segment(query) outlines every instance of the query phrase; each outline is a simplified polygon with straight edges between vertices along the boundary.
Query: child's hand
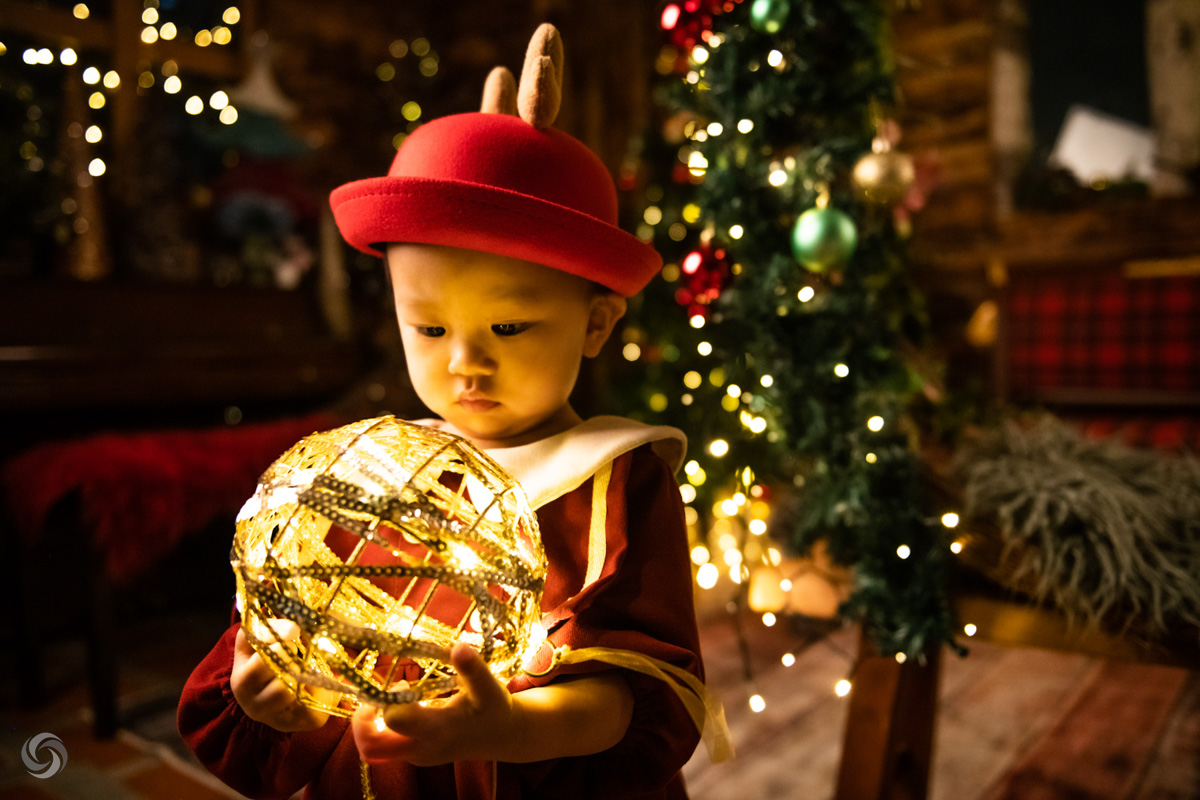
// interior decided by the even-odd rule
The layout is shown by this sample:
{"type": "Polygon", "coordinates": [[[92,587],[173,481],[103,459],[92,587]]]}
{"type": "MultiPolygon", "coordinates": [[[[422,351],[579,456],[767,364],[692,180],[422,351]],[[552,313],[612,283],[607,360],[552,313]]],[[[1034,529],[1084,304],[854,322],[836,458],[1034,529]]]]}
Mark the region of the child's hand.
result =
{"type": "MultiPolygon", "coordinates": [[[[238,704],[250,718],[283,732],[297,732],[317,729],[324,725],[329,715],[304,706],[295,697],[292,692],[276,675],[272,669],[253,648],[247,640],[243,630],[239,629],[236,637],[233,667],[230,678],[231,689],[238,704]]],[[[286,643],[299,639],[299,627],[289,620],[270,620],[269,624],[286,643]]],[[[277,643],[270,646],[277,649],[282,647],[277,643]]]]}
{"type": "Polygon", "coordinates": [[[473,759],[494,760],[504,745],[511,745],[519,731],[518,708],[509,692],[491,673],[478,653],[468,645],[458,643],[451,652],[451,664],[459,675],[460,690],[445,706],[429,707],[415,703],[392,705],[380,712],[373,707],[361,706],[352,719],[352,730],[359,753],[368,763],[399,759],[417,766],[428,766],[473,759]]]}

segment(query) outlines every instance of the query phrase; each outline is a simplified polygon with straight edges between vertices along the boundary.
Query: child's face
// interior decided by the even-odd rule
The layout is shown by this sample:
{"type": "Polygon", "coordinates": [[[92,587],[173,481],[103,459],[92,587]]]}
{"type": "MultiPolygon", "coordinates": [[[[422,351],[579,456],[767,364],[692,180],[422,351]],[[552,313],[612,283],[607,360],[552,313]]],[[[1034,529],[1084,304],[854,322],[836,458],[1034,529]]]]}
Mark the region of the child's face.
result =
{"type": "Polygon", "coordinates": [[[485,447],[514,446],[555,434],[580,421],[567,402],[584,356],[596,356],[626,306],[623,297],[593,293],[585,280],[551,268],[512,258],[444,246],[398,244],[389,246],[387,260],[394,289],[396,309],[410,376],[418,396],[428,407],[470,439],[485,447]]]}

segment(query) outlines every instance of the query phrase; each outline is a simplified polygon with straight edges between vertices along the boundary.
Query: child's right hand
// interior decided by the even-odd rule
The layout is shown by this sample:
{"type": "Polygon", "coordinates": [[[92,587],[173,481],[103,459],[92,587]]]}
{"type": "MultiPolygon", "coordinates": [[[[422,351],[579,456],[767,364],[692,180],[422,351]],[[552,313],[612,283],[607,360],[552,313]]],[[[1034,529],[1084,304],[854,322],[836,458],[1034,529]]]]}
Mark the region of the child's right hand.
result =
{"type": "MultiPolygon", "coordinates": [[[[250,718],[283,732],[298,732],[318,729],[324,725],[329,715],[302,705],[288,688],[249,643],[243,630],[239,629],[236,636],[233,665],[230,680],[231,689],[238,704],[250,718]]],[[[299,627],[289,620],[271,620],[270,624],[282,640],[290,642],[299,639],[299,627]]],[[[281,648],[277,642],[272,648],[281,648]]]]}

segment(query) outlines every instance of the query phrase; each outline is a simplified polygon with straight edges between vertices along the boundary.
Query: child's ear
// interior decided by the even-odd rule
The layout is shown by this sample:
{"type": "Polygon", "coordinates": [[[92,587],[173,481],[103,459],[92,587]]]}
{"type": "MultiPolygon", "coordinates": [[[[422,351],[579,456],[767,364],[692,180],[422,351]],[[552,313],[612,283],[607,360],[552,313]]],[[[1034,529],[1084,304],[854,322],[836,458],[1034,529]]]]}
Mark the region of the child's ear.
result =
{"type": "Polygon", "coordinates": [[[589,358],[597,356],[610,336],[616,324],[626,312],[627,302],[623,296],[613,292],[601,292],[591,297],[583,354],[589,358]]]}

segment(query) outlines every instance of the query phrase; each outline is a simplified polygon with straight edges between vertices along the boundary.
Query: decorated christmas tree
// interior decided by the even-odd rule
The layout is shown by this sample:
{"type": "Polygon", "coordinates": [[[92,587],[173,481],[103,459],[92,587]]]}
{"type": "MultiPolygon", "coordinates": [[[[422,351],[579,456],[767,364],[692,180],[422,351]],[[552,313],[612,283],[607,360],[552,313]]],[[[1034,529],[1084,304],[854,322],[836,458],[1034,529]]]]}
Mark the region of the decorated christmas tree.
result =
{"type": "Polygon", "coordinates": [[[622,176],[622,187],[643,199],[634,226],[664,254],[666,267],[630,314],[623,353],[648,380],[626,381],[625,412],[650,422],[680,426],[689,434],[691,454],[682,490],[693,532],[699,586],[731,589],[737,608],[753,607],[772,625],[775,611],[786,611],[796,576],[787,572],[788,559],[824,554],[849,577],[838,613],[861,622],[881,653],[911,658],[953,639],[943,576],[956,517],[927,499],[920,474],[921,420],[937,394],[921,353],[927,326],[921,297],[911,281],[905,255],[908,219],[904,200],[914,188],[913,160],[899,149],[894,82],[884,5],[876,0],[745,0],[689,0],[664,6],[661,19],[665,43],[658,59],[660,124],[646,136],[622,176]]]}

